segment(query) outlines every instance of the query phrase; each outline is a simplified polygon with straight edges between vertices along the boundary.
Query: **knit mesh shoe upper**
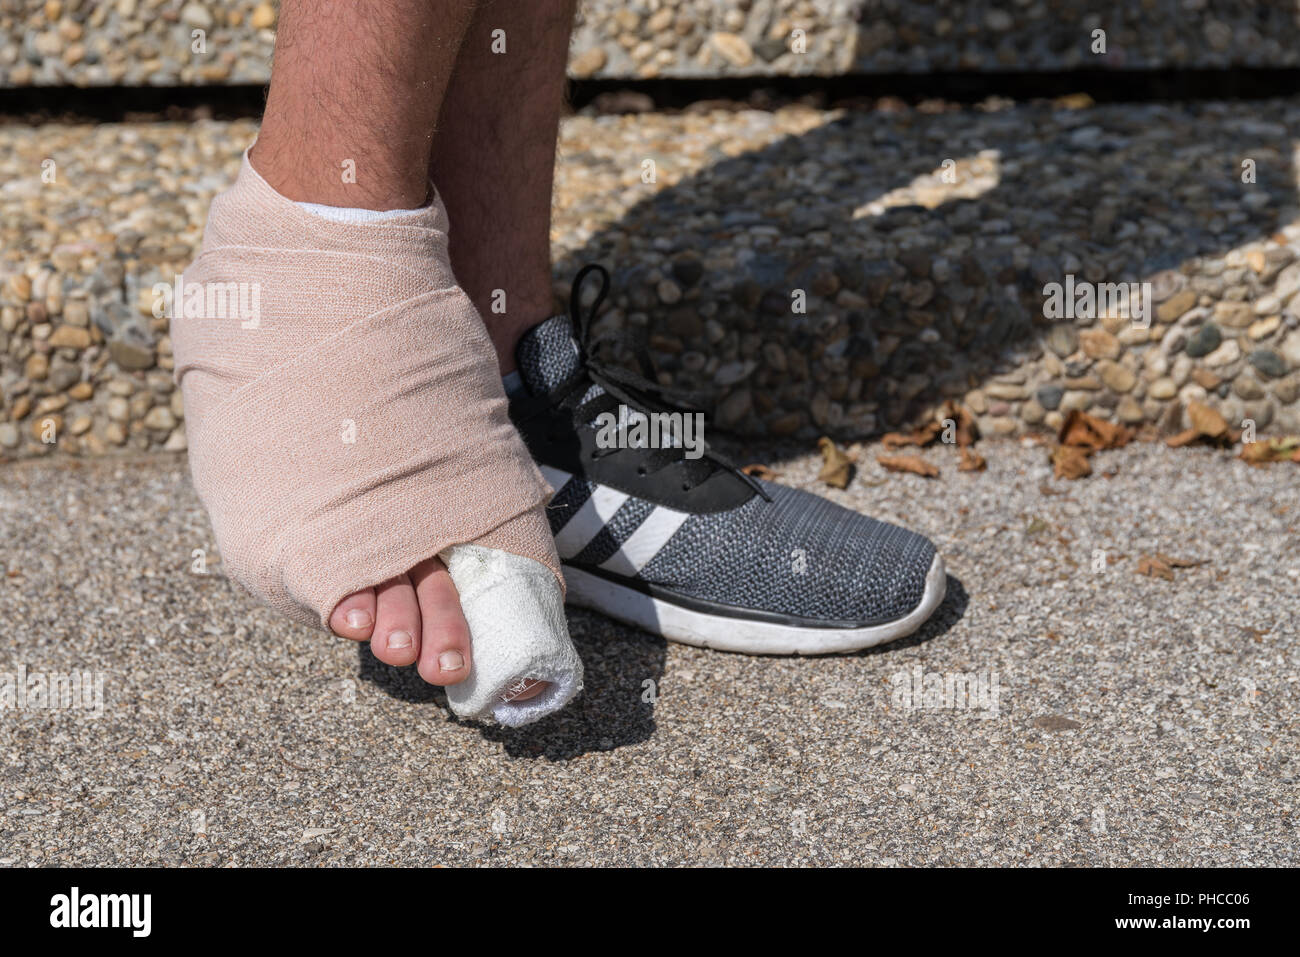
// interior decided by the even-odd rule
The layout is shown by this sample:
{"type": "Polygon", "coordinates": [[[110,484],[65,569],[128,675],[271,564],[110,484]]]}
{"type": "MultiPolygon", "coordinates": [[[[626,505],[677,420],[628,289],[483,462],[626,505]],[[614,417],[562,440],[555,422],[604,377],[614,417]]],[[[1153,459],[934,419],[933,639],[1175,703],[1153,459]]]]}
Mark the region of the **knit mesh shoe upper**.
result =
{"type": "Polygon", "coordinates": [[[557,493],[546,510],[565,567],[581,569],[673,602],[743,619],[792,622],[806,627],[851,628],[897,621],[921,605],[936,549],[921,535],[853,512],[812,494],[742,476],[719,458],[687,459],[681,449],[597,449],[593,424],[599,413],[644,397],[591,358],[568,317],[557,316],[530,330],[517,347],[517,364],[530,396],[512,399],[511,415],[557,493]]]}

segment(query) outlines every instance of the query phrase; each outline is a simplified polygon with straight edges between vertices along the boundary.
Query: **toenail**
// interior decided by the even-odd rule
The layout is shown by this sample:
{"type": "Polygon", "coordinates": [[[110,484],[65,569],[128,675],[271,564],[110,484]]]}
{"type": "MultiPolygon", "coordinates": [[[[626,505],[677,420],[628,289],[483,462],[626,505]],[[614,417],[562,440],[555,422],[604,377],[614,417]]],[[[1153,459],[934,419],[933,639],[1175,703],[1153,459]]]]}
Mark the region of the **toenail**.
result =
{"type": "Polygon", "coordinates": [[[372,623],[372,619],[369,613],[361,609],[352,609],[346,615],[346,620],[349,627],[356,629],[363,629],[367,627],[372,623]]]}
{"type": "Polygon", "coordinates": [[[463,655],[459,651],[451,650],[442,653],[439,657],[439,665],[441,670],[445,672],[457,671],[463,668],[465,663],[463,655]]]}
{"type": "Polygon", "coordinates": [[[413,643],[412,635],[404,631],[395,631],[388,634],[387,646],[390,651],[395,650],[403,650],[411,647],[413,643]]]}

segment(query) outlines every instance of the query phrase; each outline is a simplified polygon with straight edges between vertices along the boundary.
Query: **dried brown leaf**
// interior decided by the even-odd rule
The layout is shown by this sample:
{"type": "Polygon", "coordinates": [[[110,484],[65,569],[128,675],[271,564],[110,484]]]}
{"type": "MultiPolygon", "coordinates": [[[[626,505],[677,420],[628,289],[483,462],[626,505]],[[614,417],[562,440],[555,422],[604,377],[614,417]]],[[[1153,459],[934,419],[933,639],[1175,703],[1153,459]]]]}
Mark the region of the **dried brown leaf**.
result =
{"type": "Polygon", "coordinates": [[[917,456],[902,455],[898,456],[885,456],[877,455],[877,462],[889,471],[912,473],[929,478],[937,478],[940,473],[938,468],[917,456]]]}
{"type": "Polygon", "coordinates": [[[956,428],[955,443],[959,448],[971,447],[978,438],[979,434],[974,415],[969,410],[950,399],[945,401],[942,410],[942,416],[945,420],[950,419],[954,422],[956,428]]]}
{"type": "Polygon", "coordinates": [[[1129,427],[1109,422],[1076,409],[1069,413],[1058,434],[1058,440],[1061,445],[1094,450],[1121,448],[1128,444],[1134,436],[1134,430],[1129,427]]]}
{"type": "Polygon", "coordinates": [[[1178,433],[1170,437],[1166,441],[1166,445],[1173,448],[1178,448],[1187,446],[1201,437],[1201,433],[1195,428],[1191,428],[1178,433]]]}
{"type": "Polygon", "coordinates": [[[834,488],[843,489],[847,487],[852,477],[853,471],[853,461],[827,437],[823,436],[818,441],[818,446],[823,458],[823,465],[819,473],[819,479],[834,488]]]}
{"type": "Polygon", "coordinates": [[[1150,577],[1158,577],[1172,582],[1174,578],[1172,569],[1167,563],[1156,557],[1150,556],[1141,556],[1138,561],[1136,573],[1150,577]]]}
{"type": "Polygon", "coordinates": [[[1275,462],[1300,462],[1300,436],[1288,436],[1244,444],[1239,457],[1252,465],[1263,465],[1275,462]]]}
{"type": "Polygon", "coordinates": [[[1216,410],[1204,404],[1194,400],[1190,400],[1187,405],[1186,410],[1187,417],[1192,427],[1201,435],[1209,439],[1219,439],[1227,437],[1228,425],[1224,417],[1216,410]]]}
{"type": "Polygon", "coordinates": [[[770,481],[775,480],[779,474],[766,465],[758,463],[753,463],[743,467],[741,471],[752,477],[770,481]]]}
{"type": "Polygon", "coordinates": [[[1082,448],[1064,445],[1059,445],[1051,451],[1051,461],[1054,467],[1054,478],[1077,479],[1091,475],[1092,469],[1088,456],[1088,451],[1082,448]]]}
{"type": "Polygon", "coordinates": [[[891,432],[884,435],[881,440],[886,449],[892,451],[905,447],[924,447],[930,445],[939,437],[943,430],[943,426],[937,422],[933,422],[906,433],[900,432],[891,432]]]}
{"type": "Polygon", "coordinates": [[[960,451],[960,462],[957,469],[962,472],[973,472],[984,471],[987,466],[986,459],[980,453],[976,452],[970,447],[962,447],[960,451]]]}
{"type": "Polygon", "coordinates": [[[903,448],[912,447],[925,448],[941,439],[962,448],[973,445],[978,437],[978,432],[973,414],[969,410],[952,400],[947,400],[939,409],[934,420],[907,432],[890,432],[881,437],[882,443],[889,452],[903,448]],[[951,422],[952,434],[951,439],[945,434],[951,422]]]}

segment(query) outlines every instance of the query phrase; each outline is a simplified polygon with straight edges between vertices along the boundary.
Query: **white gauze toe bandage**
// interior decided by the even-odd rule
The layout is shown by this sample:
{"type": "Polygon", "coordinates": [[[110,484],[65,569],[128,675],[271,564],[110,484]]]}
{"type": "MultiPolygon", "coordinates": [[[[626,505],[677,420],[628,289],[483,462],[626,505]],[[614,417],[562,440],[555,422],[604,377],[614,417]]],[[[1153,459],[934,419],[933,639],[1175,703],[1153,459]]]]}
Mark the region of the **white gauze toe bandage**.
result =
{"type": "Polygon", "coordinates": [[[503,551],[474,545],[458,545],[441,553],[455,586],[472,636],[473,660],[469,679],[445,689],[453,710],[462,717],[491,718],[504,725],[519,727],[560,709],[582,689],[583,668],[567,632],[563,594],[553,573],[537,561],[503,551]],[[535,697],[522,701],[504,701],[505,696],[524,679],[548,682],[548,687],[535,697]]]}

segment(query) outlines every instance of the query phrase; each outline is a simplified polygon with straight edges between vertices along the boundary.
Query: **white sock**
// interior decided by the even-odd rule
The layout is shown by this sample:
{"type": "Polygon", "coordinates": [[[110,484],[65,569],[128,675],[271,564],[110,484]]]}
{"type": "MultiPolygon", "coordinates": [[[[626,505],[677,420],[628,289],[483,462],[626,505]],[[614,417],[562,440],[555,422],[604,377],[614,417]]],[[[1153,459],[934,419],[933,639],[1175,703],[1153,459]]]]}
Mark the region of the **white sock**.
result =
{"type": "Polygon", "coordinates": [[[298,202],[297,205],[311,213],[329,220],[344,223],[365,223],[393,219],[422,212],[424,208],[391,210],[376,210],[338,207],[302,202],[298,202]]]}

